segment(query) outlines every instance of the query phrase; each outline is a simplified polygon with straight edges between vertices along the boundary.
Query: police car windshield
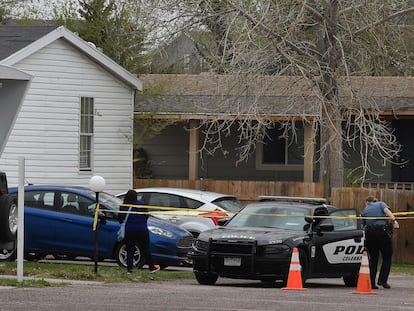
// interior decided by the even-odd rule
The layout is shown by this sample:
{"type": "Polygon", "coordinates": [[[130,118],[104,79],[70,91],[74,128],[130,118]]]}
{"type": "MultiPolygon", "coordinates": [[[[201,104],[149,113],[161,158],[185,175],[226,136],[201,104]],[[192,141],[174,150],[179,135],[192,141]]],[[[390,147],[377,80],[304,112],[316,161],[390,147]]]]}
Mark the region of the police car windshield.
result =
{"type": "Polygon", "coordinates": [[[303,227],[306,225],[305,216],[309,216],[309,209],[292,206],[268,206],[252,205],[245,208],[228,222],[226,226],[229,227],[242,227],[265,228],[271,228],[289,230],[298,230],[303,231],[303,227]]]}

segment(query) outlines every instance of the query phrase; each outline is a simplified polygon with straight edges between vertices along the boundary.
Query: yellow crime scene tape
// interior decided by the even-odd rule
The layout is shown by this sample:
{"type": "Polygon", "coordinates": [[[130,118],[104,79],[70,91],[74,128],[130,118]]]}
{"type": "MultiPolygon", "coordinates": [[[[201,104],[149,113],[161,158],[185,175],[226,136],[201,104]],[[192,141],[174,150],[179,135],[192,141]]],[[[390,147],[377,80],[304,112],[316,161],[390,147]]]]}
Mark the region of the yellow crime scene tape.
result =
{"type": "MultiPolygon", "coordinates": [[[[122,204],[122,206],[141,208],[148,209],[155,209],[158,211],[151,211],[153,212],[145,211],[124,211],[116,210],[100,209],[100,203],[98,203],[96,208],[94,218],[93,229],[95,232],[99,216],[99,212],[121,213],[158,215],[171,216],[182,216],[204,218],[221,218],[225,215],[220,215],[220,213],[226,213],[218,210],[207,210],[197,211],[193,209],[187,208],[164,207],[160,206],[139,205],[127,204],[122,204]],[[179,214],[175,213],[171,214],[165,213],[156,213],[161,210],[168,211],[190,211],[194,213],[201,213],[199,214],[179,214]],[[218,215],[204,215],[209,213],[218,213],[218,215]]],[[[304,215],[276,214],[251,213],[242,211],[240,212],[228,212],[228,214],[233,215],[241,213],[248,215],[264,216],[277,217],[305,217],[313,219],[321,218],[328,219],[346,219],[359,220],[368,219],[373,220],[373,219],[377,220],[381,219],[388,220],[388,217],[366,217],[351,215],[344,216],[314,215],[304,215]]],[[[397,220],[401,220],[414,219],[414,212],[395,212],[394,215],[397,220]]],[[[110,206],[112,204],[106,204],[110,206]]]]}
{"type": "Polygon", "coordinates": [[[94,218],[93,229],[94,232],[96,230],[98,219],[100,209],[99,211],[99,209],[100,203],[97,203],[96,206],[94,218]]]}
{"type": "MultiPolygon", "coordinates": [[[[152,215],[175,216],[182,216],[204,218],[221,218],[225,215],[222,214],[229,214],[233,215],[237,212],[225,212],[218,210],[202,210],[198,211],[193,209],[187,208],[161,207],[163,206],[138,205],[128,204],[120,204],[123,206],[140,208],[141,209],[155,209],[158,211],[151,211],[153,212],[145,211],[127,211],[102,209],[99,208],[100,202],[95,211],[93,227],[94,232],[96,229],[97,223],[99,216],[99,212],[119,213],[130,214],[145,214],[152,215]],[[185,214],[174,213],[168,214],[170,213],[156,213],[161,210],[168,211],[190,211],[194,213],[192,215],[187,213],[185,214]],[[202,215],[208,213],[216,213],[219,215],[202,215]],[[201,214],[194,214],[199,213],[201,214]]],[[[107,203],[108,206],[117,206],[119,205],[114,205],[107,203]]]]}

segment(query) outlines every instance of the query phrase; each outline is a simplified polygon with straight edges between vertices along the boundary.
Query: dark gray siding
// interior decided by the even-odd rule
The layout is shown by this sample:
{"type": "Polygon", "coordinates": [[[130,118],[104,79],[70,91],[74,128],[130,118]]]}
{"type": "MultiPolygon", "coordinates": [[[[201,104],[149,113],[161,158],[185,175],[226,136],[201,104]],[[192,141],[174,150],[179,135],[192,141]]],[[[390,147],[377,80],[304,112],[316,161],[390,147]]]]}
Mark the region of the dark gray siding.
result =
{"type": "MultiPolygon", "coordinates": [[[[247,162],[243,162],[236,165],[236,160],[238,156],[236,147],[238,138],[233,135],[224,139],[224,152],[220,149],[213,155],[209,155],[204,152],[199,162],[199,177],[223,180],[262,180],[285,181],[303,181],[303,171],[274,171],[256,170],[256,153],[252,154],[247,162]]],[[[147,153],[152,173],[152,178],[159,179],[188,179],[188,167],[189,133],[185,128],[184,124],[173,125],[168,127],[158,135],[150,139],[145,140],[141,145],[147,153]]],[[[200,146],[204,136],[200,135],[200,146]]]]}
{"type": "MultiPolygon", "coordinates": [[[[247,161],[240,163],[236,165],[237,153],[237,137],[232,135],[224,139],[224,143],[223,150],[219,150],[213,155],[208,155],[205,151],[199,161],[199,177],[223,180],[242,180],[285,181],[303,181],[303,171],[290,171],[256,170],[256,153],[253,153],[247,161]]],[[[153,138],[146,140],[142,145],[148,156],[152,173],[152,178],[161,179],[188,179],[188,167],[189,133],[185,128],[186,124],[176,124],[168,127],[158,135],[153,138]]],[[[383,166],[382,161],[371,159],[371,168],[378,175],[368,174],[368,182],[389,182],[391,179],[391,170],[390,165],[383,166]]],[[[360,162],[359,153],[344,145],[344,153],[346,156],[345,167],[350,170],[357,168],[360,162]]],[[[314,181],[318,181],[318,167],[315,163],[314,181]]],[[[361,176],[361,170],[357,170],[353,176],[361,176]]],[[[200,146],[204,136],[200,133],[200,146]]],[[[352,179],[348,177],[348,182],[352,179]]]]}
{"type": "Polygon", "coordinates": [[[159,179],[188,179],[188,166],[189,132],[185,130],[184,125],[174,125],[168,127],[158,135],[150,139],[144,141],[141,146],[145,151],[147,153],[148,159],[152,173],[152,178],[159,179]]]}
{"type": "MultiPolygon", "coordinates": [[[[391,165],[388,163],[384,164],[382,160],[379,160],[379,155],[374,157],[370,157],[370,167],[373,173],[368,173],[366,177],[366,182],[380,183],[387,182],[391,182],[391,165]]],[[[344,163],[344,167],[349,171],[354,169],[353,176],[361,176],[362,171],[359,167],[361,162],[361,156],[356,147],[354,151],[350,146],[344,145],[344,153],[346,159],[344,163]]],[[[351,178],[344,176],[345,180],[345,183],[353,178],[351,178]]]]}

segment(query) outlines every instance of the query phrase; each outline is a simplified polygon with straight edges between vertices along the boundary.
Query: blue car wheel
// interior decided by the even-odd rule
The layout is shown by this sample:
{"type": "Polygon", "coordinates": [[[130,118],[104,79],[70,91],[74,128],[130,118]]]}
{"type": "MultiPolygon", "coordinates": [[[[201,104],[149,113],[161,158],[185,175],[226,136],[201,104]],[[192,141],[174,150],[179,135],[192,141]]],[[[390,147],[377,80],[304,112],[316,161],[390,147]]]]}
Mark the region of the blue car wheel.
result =
{"type": "MultiPolygon", "coordinates": [[[[115,256],[117,264],[121,267],[126,268],[127,266],[127,260],[126,245],[125,241],[121,241],[118,245],[116,249],[115,256]]],[[[134,267],[138,266],[140,262],[141,258],[140,250],[136,245],[135,247],[134,258],[133,263],[134,267]]]]}
{"type": "Polygon", "coordinates": [[[2,248],[0,248],[0,262],[3,261],[11,261],[17,258],[17,251],[15,246],[15,242],[10,242],[2,248]]]}

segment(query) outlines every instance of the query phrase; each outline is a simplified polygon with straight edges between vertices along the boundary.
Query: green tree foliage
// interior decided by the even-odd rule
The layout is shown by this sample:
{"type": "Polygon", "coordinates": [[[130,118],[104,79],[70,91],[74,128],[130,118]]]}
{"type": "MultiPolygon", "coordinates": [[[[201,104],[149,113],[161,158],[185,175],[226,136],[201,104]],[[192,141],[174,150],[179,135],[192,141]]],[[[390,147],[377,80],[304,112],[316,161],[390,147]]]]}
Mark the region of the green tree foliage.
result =
{"type": "Polygon", "coordinates": [[[80,19],[73,12],[60,12],[60,24],[64,25],[71,30],[78,33],[85,40],[93,43],[99,48],[101,48],[104,53],[129,71],[136,74],[143,72],[146,60],[145,53],[145,43],[146,33],[145,29],[139,26],[137,20],[139,13],[139,7],[134,5],[134,1],[79,0],[79,8],[76,13],[79,15],[80,19]]]}
{"type": "Polygon", "coordinates": [[[83,39],[94,43],[106,51],[111,50],[110,45],[111,41],[110,40],[111,35],[115,18],[113,17],[115,4],[114,1],[110,1],[107,5],[105,0],[81,1],[78,3],[82,6],[78,11],[82,19],[79,25],[78,29],[83,39]]]}
{"type": "Polygon", "coordinates": [[[0,0],[0,25],[5,24],[8,19],[8,16],[10,12],[11,8],[16,2],[16,0],[0,0]]]}

